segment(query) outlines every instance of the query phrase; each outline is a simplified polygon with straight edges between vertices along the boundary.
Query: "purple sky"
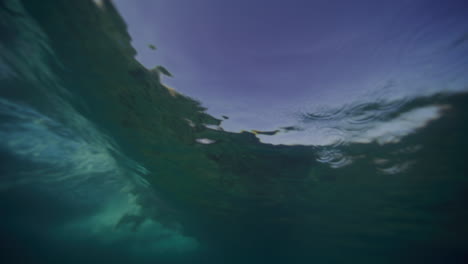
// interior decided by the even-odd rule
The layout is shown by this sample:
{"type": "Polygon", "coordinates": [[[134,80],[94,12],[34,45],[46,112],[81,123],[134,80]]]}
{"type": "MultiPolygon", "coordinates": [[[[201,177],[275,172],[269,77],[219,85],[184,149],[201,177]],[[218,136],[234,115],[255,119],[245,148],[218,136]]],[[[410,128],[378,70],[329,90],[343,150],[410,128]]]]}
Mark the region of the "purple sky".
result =
{"type": "MultiPolygon", "coordinates": [[[[163,64],[175,77],[163,81],[184,94],[197,98],[209,108],[208,112],[218,117],[225,115],[232,117],[222,125],[230,130],[253,129],[269,129],[294,124],[294,113],[301,111],[311,111],[315,105],[335,105],[360,100],[364,97],[384,97],[401,93],[405,95],[409,89],[421,94],[430,93],[435,81],[425,77],[445,71],[453,73],[439,76],[437,80],[444,83],[455,78],[451,66],[460,64],[460,54],[448,48],[452,42],[468,32],[468,10],[466,1],[404,0],[383,1],[369,0],[286,0],[140,0],[136,1],[113,0],[128,24],[133,43],[138,52],[137,59],[149,68],[163,64]],[[390,82],[396,82],[398,87],[391,91],[383,89],[390,82]],[[147,47],[152,43],[158,48],[155,52],[147,47]]],[[[449,86],[435,89],[456,89],[449,86]]]]}

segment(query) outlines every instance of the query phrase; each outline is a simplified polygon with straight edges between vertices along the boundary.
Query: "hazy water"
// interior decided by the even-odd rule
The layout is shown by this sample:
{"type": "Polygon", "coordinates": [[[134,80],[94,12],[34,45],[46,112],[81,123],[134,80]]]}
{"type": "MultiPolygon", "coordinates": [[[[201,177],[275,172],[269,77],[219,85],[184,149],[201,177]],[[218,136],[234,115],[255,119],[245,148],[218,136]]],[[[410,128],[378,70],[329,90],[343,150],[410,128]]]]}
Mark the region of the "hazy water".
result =
{"type": "MultiPolygon", "coordinates": [[[[298,112],[295,125],[281,128],[274,136],[255,132],[234,133],[222,131],[222,121],[204,113],[205,109],[197,102],[164,87],[157,73],[148,71],[133,59],[134,53],[122,20],[105,0],[100,8],[91,1],[4,1],[0,2],[0,163],[0,261],[7,263],[464,263],[468,246],[467,181],[467,84],[462,74],[450,81],[457,89],[442,88],[397,99],[376,96],[338,106],[312,106],[306,111],[298,112]],[[264,142],[310,143],[306,145],[276,145],[261,143],[257,137],[264,142]]],[[[466,31],[455,34],[449,55],[458,54],[457,61],[446,70],[460,73],[466,70],[466,31]]]]}

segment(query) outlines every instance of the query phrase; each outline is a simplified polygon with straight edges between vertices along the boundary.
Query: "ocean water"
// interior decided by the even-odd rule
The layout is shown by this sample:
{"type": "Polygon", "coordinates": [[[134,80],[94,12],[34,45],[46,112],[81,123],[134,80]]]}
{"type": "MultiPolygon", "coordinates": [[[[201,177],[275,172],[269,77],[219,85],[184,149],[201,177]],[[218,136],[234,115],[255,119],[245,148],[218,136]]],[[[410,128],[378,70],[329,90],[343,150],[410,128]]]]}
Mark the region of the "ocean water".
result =
{"type": "MultiPolygon", "coordinates": [[[[202,103],[166,87],[157,72],[146,69],[137,61],[123,20],[109,1],[0,0],[0,263],[377,263],[466,263],[468,256],[468,140],[466,136],[468,129],[468,44],[466,27],[460,27],[437,54],[446,59],[445,72],[425,77],[434,85],[421,92],[394,98],[379,95],[337,106],[318,106],[297,114],[297,125],[279,128],[277,132],[259,131],[230,132],[222,129],[222,119],[208,114],[202,103]]],[[[412,88],[390,83],[382,90],[393,87],[403,90],[412,88]]]]}

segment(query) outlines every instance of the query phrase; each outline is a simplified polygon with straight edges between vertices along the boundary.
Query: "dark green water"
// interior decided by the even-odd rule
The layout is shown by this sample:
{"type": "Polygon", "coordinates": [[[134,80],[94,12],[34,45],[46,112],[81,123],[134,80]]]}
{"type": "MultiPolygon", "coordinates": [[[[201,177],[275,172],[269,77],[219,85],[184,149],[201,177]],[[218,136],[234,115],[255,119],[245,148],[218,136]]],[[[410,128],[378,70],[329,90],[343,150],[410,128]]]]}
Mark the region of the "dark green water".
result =
{"type": "MultiPolygon", "coordinates": [[[[466,263],[468,244],[468,139],[468,86],[458,92],[449,92],[441,88],[440,92],[392,101],[377,100],[301,115],[303,124],[324,123],[341,138],[334,144],[319,146],[292,146],[263,144],[252,132],[234,133],[211,129],[205,125],[222,125],[222,121],[207,114],[199,102],[169,90],[161,84],[159,75],[146,69],[136,61],[124,21],[107,1],[101,9],[91,1],[63,1],[1,0],[0,8],[0,263],[466,263]]],[[[468,68],[466,60],[458,65],[458,71],[468,68]]],[[[460,41],[455,48],[466,48],[466,41],[460,41]]]]}

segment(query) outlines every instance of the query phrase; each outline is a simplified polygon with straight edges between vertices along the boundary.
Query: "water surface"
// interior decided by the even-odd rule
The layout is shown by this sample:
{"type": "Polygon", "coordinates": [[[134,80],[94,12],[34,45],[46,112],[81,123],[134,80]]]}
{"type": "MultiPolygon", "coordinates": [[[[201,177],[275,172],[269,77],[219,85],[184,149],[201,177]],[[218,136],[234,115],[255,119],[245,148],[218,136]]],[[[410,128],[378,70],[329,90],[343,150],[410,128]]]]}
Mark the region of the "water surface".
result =
{"type": "Polygon", "coordinates": [[[214,116],[198,101],[167,87],[162,81],[160,71],[148,69],[135,59],[136,52],[123,20],[109,1],[34,1],[2,0],[0,4],[0,210],[0,259],[2,263],[452,263],[463,263],[466,257],[468,229],[467,198],[468,98],[466,77],[461,73],[466,71],[468,43],[462,25],[436,56],[448,60],[440,64],[451,74],[427,76],[432,86],[403,96],[386,96],[386,88],[413,91],[404,83],[386,82],[376,93],[340,104],[311,105],[294,112],[286,124],[265,131],[255,127],[245,127],[243,132],[224,129],[223,124],[231,117],[214,116]]]}

